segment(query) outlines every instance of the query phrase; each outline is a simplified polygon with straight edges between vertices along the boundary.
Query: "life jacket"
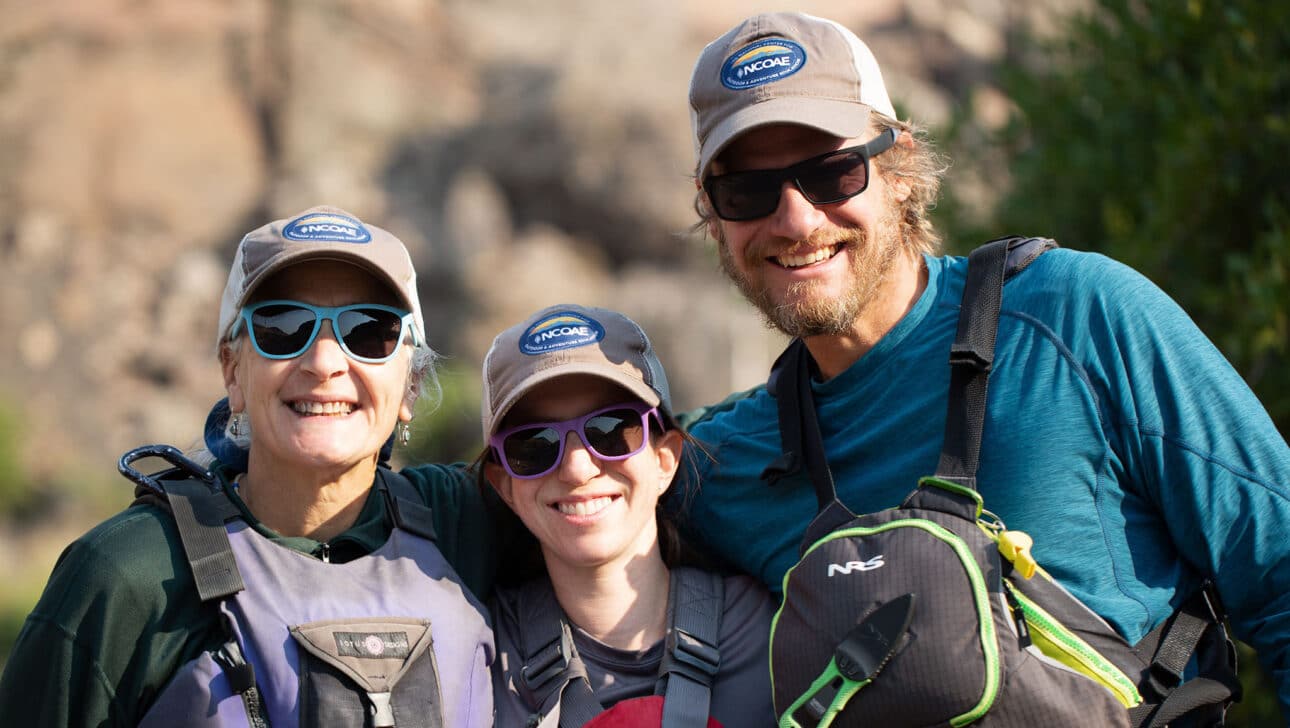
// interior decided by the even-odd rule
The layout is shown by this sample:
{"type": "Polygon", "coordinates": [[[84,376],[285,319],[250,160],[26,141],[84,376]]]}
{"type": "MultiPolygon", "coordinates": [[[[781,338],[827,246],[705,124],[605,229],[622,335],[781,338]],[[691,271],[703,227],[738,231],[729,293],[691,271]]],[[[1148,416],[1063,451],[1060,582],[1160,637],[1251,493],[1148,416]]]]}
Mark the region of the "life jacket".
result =
{"type": "Polygon", "coordinates": [[[520,664],[516,688],[531,712],[528,728],[711,728],[722,728],[710,715],[711,687],[720,667],[719,638],[724,606],[724,581],[720,575],[688,567],[671,568],[667,626],[662,659],[653,695],[624,700],[606,710],[596,699],[590,687],[585,666],[574,645],[571,627],[555,596],[548,578],[534,579],[506,597],[513,600],[520,628],[515,640],[520,664]]]}
{"type": "Polygon", "coordinates": [[[459,578],[435,546],[431,513],[406,478],[378,467],[375,486],[385,501],[395,524],[386,543],[370,554],[345,563],[327,563],[274,543],[249,526],[212,476],[171,448],[154,446],[133,451],[122,458],[121,471],[148,488],[172,512],[201,600],[219,610],[228,641],[218,650],[204,654],[181,668],[164,688],[139,725],[145,728],[179,725],[203,727],[371,726],[375,728],[449,728],[492,725],[491,677],[493,643],[483,607],[461,587],[459,578]],[[180,467],[161,476],[142,476],[129,463],[145,455],[160,455],[180,467]]]}
{"type": "Polygon", "coordinates": [[[768,386],[777,400],[784,453],[762,476],[772,481],[805,469],[820,506],[803,539],[801,559],[786,573],[782,604],[772,625],[771,666],[775,709],[782,727],[923,726],[1221,726],[1226,705],[1240,696],[1233,647],[1223,628],[1221,607],[1210,589],[1197,590],[1172,617],[1136,645],[1129,645],[1116,631],[1044,572],[1030,552],[1030,539],[985,511],[976,476],[1004,280],[1056,244],[1041,238],[1008,238],[990,242],[971,253],[956,337],[950,353],[951,376],[945,438],[936,475],[924,478],[899,507],[857,516],[838,500],[814,409],[810,355],[801,339],[794,341],[776,363],[768,386]],[[1199,674],[1183,681],[1194,656],[1199,674]]]}

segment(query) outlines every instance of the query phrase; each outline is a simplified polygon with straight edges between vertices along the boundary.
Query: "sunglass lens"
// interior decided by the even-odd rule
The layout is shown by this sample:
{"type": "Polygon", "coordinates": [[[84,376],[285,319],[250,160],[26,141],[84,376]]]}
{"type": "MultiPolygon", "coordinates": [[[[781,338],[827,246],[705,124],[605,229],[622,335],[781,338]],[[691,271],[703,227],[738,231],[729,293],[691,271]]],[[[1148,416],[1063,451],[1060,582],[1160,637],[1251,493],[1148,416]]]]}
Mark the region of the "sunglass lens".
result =
{"type": "Polygon", "coordinates": [[[251,316],[251,332],[254,342],[263,353],[271,356],[288,357],[297,355],[307,347],[314,329],[316,317],[313,311],[293,305],[273,305],[259,308],[251,316]]]}
{"type": "Polygon", "coordinates": [[[503,454],[509,467],[513,474],[522,477],[538,475],[547,471],[555,465],[560,453],[561,437],[559,432],[549,427],[533,427],[513,432],[502,441],[503,454]]]}
{"type": "Polygon", "coordinates": [[[778,205],[782,182],[776,175],[753,172],[734,173],[717,178],[713,178],[708,191],[716,211],[721,218],[732,220],[745,220],[754,219],[770,214],[778,205]]]}
{"type": "Polygon", "coordinates": [[[583,429],[587,445],[599,455],[607,457],[621,457],[635,452],[642,446],[645,436],[642,415],[628,408],[601,413],[586,422],[583,429]]]}
{"type": "Polygon", "coordinates": [[[864,155],[856,151],[847,151],[824,157],[806,169],[799,171],[797,181],[806,198],[816,204],[840,201],[856,195],[863,191],[867,185],[867,171],[864,155]]]}
{"type": "Polygon", "coordinates": [[[337,335],[353,355],[369,359],[384,359],[393,353],[401,339],[402,319],[395,313],[379,309],[362,308],[343,311],[339,314],[337,335]]]}

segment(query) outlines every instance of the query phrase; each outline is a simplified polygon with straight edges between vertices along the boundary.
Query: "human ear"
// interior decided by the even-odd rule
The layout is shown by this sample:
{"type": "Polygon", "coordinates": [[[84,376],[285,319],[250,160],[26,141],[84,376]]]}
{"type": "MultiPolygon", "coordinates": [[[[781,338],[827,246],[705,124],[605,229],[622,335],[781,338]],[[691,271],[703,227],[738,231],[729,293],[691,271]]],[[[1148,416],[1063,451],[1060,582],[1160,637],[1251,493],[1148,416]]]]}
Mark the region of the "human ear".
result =
{"type": "Polygon", "coordinates": [[[239,354],[226,345],[221,345],[219,355],[224,382],[228,396],[230,412],[236,413],[245,411],[246,405],[246,400],[238,378],[239,354]]]}
{"type": "Polygon", "coordinates": [[[495,462],[484,462],[484,477],[506,504],[514,510],[514,506],[512,494],[512,479],[503,466],[495,462]]]}
{"type": "Polygon", "coordinates": [[[658,462],[660,475],[659,488],[660,493],[665,492],[672,482],[680,466],[684,449],[684,438],[678,430],[669,430],[659,437],[654,447],[658,462]]]}

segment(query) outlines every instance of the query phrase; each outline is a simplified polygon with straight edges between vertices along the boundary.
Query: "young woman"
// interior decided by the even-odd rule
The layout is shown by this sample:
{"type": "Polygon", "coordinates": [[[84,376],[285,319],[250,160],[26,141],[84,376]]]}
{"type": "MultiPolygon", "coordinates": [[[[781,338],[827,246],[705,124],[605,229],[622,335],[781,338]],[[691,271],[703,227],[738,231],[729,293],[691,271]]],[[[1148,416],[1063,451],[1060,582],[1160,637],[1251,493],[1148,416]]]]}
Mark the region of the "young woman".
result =
{"type": "Polygon", "coordinates": [[[657,506],[682,467],[687,438],[674,424],[666,376],[644,332],[626,316],[608,310],[562,305],[544,309],[496,337],[483,365],[484,478],[523,523],[534,540],[514,546],[502,561],[513,564],[538,554],[545,569],[498,588],[492,608],[499,655],[494,670],[498,726],[666,725],[746,727],[774,724],[769,680],[767,639],[773,610],[769,594],[749,577],[723,577],[681,565],[673,531],[657,506]]]}

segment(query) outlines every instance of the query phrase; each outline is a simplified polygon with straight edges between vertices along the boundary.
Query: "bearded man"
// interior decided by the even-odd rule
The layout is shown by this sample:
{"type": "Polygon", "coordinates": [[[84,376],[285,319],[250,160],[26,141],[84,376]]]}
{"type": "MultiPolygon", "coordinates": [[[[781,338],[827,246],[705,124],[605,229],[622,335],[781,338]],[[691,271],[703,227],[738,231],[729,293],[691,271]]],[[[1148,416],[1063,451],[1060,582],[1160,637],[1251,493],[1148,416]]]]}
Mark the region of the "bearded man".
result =
{"type": "MultiPolygon", "coordinates": [[[[985,504],[1009,526],[1033,536],[1036,556],[1054,578],[1134,644],[1158,626],[1207,581],[1216,586],[1237,636],[1254,646],[1286,709],[1290,701],[1290,541],[1282,535],[1290,517],[1290,449],[1249,387],[1174,301],[1143,276],[1103,256],[1061,248],[1038,257],[1005,284],[976,481],[985,504]]],[[[774,13],[750,17],[704,48],[689,85],[701,225],[717,242],[723,269],[772,326],[805,343],[817,372],[811,388],[838,497],[852,512],[867,513],[897,506],[923,476],[935,473],[945,431],[951,350],[964,286],[967,259],[940,254],[940,240],[927,218],[944,168],[923,130],[897,117],[873,54],[853,33],[835,22],[798,14],[774,13]]],[[[775,398],[762,386],[685,417],[687,427],[715,456],[698,464],[701,488],[674,499],[694,540],[777,591],[798,557],[804,530],[817,513],[816,496],[803,474],[770,485],[761,472],[782,455],[775,398]]]]}

